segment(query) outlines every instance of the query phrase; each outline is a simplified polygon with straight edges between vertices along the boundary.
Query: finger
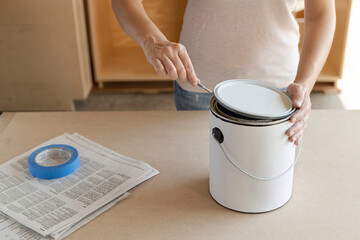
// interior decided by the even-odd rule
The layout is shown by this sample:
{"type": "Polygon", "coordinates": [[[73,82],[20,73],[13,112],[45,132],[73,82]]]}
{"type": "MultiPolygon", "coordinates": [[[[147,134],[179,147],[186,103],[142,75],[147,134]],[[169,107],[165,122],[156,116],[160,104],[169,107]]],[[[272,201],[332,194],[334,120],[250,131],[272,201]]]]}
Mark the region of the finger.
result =
{"type": "Polygon", "coordinates": [[[187,75],[187,79],[192,85],[196,85],[200,81],[197,77],[195,73],[193,65],[189,56],[185,48],[184,48],[179,51],[179,56],[185,68],[187,75]]]}
{"type": "Polygon", "coordinates": [[[290,120],[291,122],[295,122],[299,119],[305,118],[305,117],[310,111],[310,106],[308,98],[305,98],[305,99],[301,107],[291,116],[290,120]]]}
{"type": "Polygon", "coordinates": [[[304,133],[304,129],[302,129],[302,130],[298,132],[298,133],[293,136],[289,138],[290,141],[296,143],[294,144],[298,145],[301,140],[302,137],[304,133]],[[298,144],[296,144],[297,141],[298,144]]]}
{"type": "Polygon", "coordinates": [[[304,118],[306,114],[309,114],[311,110],[311,106],[310,97],[308,96],[306,96],[304,100],[304,101],[299,109],[291,116],[290,121],[291,122],[295,122],[299,119],[304,118]]]}
{"type": "Polygon", "coordinates": [[[170,61],[171,60],[175,67],[176,68],[178,77],[180,81],[185,82],[187,81],[187,76],[185,68],[178,55],[174,55],[176,56],[169,56],[170,61]]]}
{"type": "Polygon", "coordinates": [[[293,106],[297,107],[295,108],[300,108],[302,105],[304,100],[303,96],[299,95],[294,96],[296,97],[293,96],[293,106]]]}
{"type": "Polygon", "coordinates": [[[172,80],[176,80],[178,77],[176,68],[172,62],[167,56],[164,56],[160,59],[163,64],[164,64],[166,71],[168,75],[172,80]]]}
{"type": "Polygon", "coordinates": [[[162,76],[166,75],[166,71],[164,66],[162,62],[158,59],[154,59],[152,62],[152,66],[153,65],[156,72],[161,76],[162,76]]]}
{"type": "Polygon", "coordinates": [[[309,119],[309,115],[306,116],[295,123],[293,125],[290,129],[287,130],[286,134],[290,137],[295,135],[302,130],[304,130],[307,126],[307,124],[309,119]]]}
{"type": "Polygon", "coordinates": [[[299,144],[300,146],[301,141],[303,136],[302,136],[293,143],[298,146],[299,144]]]}
{"type": "Polygon", "coordinates": [[[307,109],[303,108],[301,108],[293,114],[290,119],[290,122],[294,123],[300,119],[306,118],[304,117],[306,116],[308,112],[307,109]]]}
{"type": "Polygon", "coordinates": [[[305,93],[303,91],[299,90],[294,90],[299,88],[292,88],[290,89],[289,89],[288,93],[292,96],[293,99],[292,104],[293,102],[293,106],[297,107],[295,108],[300,108],[304,101],[304,97],[305,93]]]}
{"type": "Polygon", "coordinates": [[[289,136],[287,137],[291,137],[298,133],[302,128],[304,124],[303,123],[302,121],[299,121],[294,124],[293,125],[290,129],[288,129],[286,133],[289,136]]]}

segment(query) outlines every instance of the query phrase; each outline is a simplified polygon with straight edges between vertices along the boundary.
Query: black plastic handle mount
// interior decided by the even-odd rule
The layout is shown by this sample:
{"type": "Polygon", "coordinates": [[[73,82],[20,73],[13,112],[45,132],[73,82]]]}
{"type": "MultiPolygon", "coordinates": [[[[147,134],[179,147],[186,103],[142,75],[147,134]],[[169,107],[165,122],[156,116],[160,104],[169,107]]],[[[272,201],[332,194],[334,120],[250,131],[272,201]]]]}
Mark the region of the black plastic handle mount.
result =
{"type": "Polygon", "coordinates": [[[224,137],[220,129],[215,127],[215,128],[212,129],[212,133],[213,137],[219,142],[220,145],[224,140],[224,137]]]}

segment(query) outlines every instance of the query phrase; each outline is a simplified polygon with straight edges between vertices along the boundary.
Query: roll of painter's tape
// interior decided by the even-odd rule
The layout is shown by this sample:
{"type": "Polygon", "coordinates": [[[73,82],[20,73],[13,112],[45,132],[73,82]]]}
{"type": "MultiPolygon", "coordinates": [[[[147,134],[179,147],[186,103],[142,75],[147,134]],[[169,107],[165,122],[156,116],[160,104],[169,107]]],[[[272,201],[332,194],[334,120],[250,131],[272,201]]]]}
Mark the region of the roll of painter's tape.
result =
{"type": "Polygon", "coordinates": [[[78,151],[74,147],[67,145],[59,144],[54,145],[49,145],[38,149],[31,153],[28,159],[28,164],[29,170],[32,175],[37,178],[44,179],[54,179],[63,177],[68,175],[74,172],[79,166],[79,158],[78,151]]]}

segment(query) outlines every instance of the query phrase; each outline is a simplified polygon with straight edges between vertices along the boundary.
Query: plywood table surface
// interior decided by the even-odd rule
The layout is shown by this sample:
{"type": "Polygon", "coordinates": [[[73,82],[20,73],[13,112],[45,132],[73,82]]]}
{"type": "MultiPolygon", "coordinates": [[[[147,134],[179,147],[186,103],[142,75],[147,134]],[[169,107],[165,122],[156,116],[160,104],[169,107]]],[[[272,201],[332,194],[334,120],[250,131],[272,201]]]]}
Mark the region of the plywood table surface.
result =
{"type": "Polygon", "coordinates": [[[262,214],[248,214],[240,213],[223,208],[211,198],[208,188],[209,172],[208,125],[208,115],[207,111],[181,112],[105,112],[5,113],[0,116],[0,141],[1,163],[49,139],[65,132],[76,132],[122,154],[147,162],[160,171],[160,174],[130,191],[132,195],[66,238],[79,240],[86,239],[204,239],[318,239],[359,239],[360,227],[360,139],[360,111],[333,110],[329,111],[314,110],[306,132],[301,157],[295,169],[293,196],[285,206],[275,211],[262,214]]]}

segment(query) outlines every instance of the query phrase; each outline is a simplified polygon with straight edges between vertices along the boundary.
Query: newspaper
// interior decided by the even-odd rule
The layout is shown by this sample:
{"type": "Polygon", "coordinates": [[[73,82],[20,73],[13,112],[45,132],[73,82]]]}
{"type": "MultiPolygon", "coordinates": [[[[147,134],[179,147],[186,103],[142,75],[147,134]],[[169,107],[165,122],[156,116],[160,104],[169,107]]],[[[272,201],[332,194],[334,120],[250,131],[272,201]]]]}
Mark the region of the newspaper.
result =
{"type": "MultiPolygon", "coordinates": [[[[49,237],[45,237],[34,231],[26,227],[7,217],[0,214],[0,236],[2,240],[49,240],[54,239],[49,237]]],[[[126,198],[131,194],[125,193],[113,201],[97,210],[74,225],[64,230],[63,234],[58,236],[57,240],[60,240],[67,236],[78,229],[86,224],[113,206],[118,202],[126,198]]]]}
{"type": "Polygon", "coordinates": [[[73,226],[92,213],[109,203],[135,186],[157,174],[159,172],[146,163],[123,156],[92,141],[76,133],[72,135],[66,133],[42,144],[29,151],[6,162],[0,166],[0,213],[29,228],[43,236],[58,239],[73,226]],[[27,159],[31,152],[39,148],[51,144],[66,144],[74,147],[79,151],[80,165],[78,170],[68,176],[59,179],[45,180],[35,178],[28,172],[27,159]]]}

